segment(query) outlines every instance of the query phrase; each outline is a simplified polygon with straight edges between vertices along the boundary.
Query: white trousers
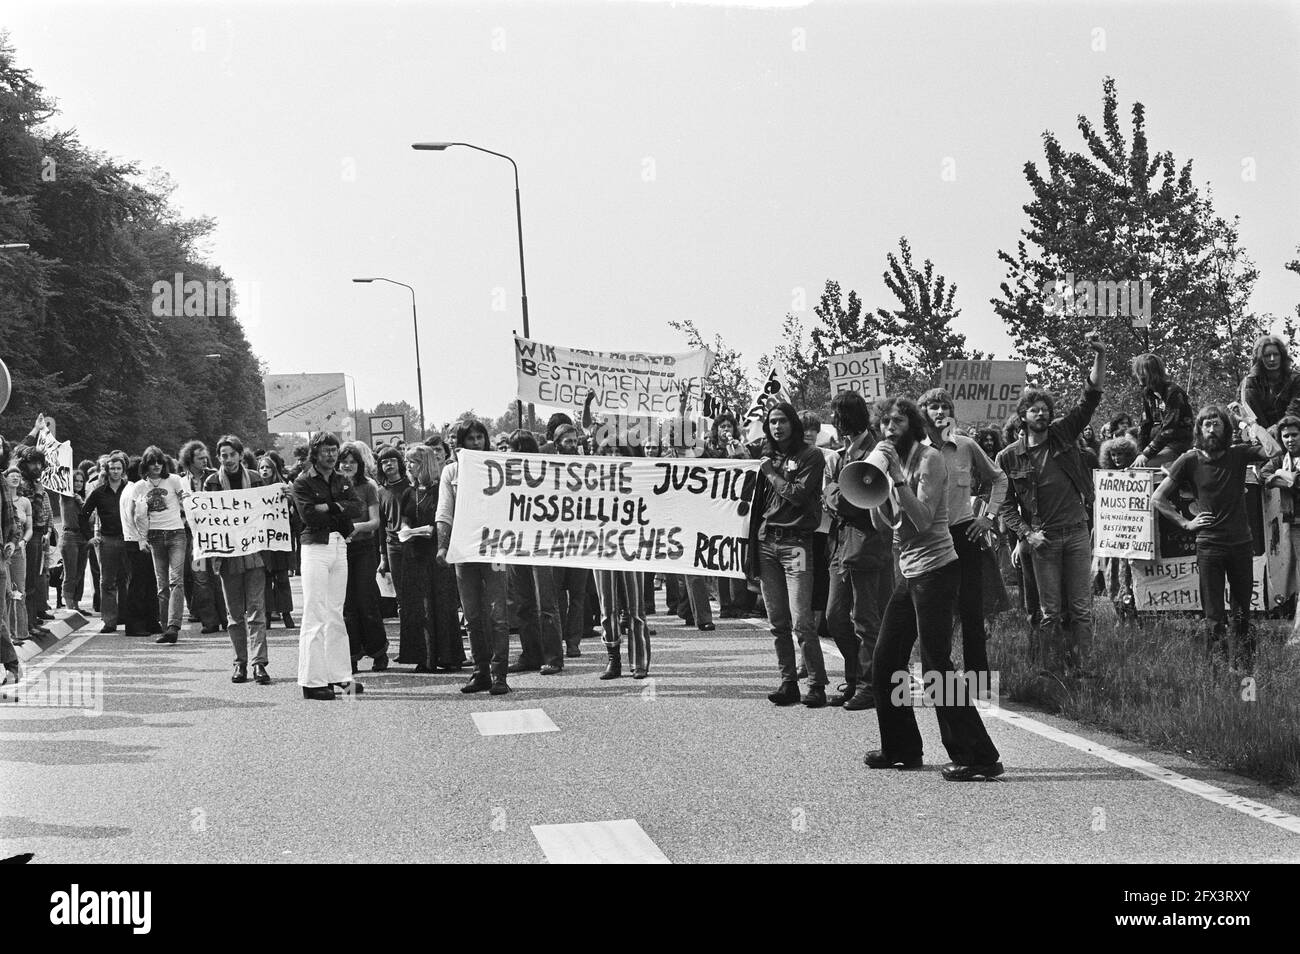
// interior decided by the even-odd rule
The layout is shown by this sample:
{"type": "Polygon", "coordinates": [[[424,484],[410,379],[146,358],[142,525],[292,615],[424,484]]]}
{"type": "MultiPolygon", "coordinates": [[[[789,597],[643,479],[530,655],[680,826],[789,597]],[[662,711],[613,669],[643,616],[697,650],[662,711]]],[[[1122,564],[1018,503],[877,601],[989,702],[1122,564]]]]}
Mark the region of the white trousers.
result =
{"type": "Polygon", "coordinates": [[[300,628],[298,681],[301,686],[317,688],[352,681],[349,642],[343,615],[348,573],[346,545],[341,535],[335,532],[330,534],[327,544],[303,543],[301,550],[301,568],[305,603],[300,628]]]}

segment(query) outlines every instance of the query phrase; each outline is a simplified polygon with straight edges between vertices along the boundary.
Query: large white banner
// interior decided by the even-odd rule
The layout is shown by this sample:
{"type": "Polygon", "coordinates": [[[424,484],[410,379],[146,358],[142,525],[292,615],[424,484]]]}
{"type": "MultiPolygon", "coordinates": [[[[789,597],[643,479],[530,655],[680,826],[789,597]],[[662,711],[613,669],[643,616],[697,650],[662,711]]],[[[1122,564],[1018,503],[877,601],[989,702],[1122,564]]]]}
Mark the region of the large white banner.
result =
{"type": "Polygon", "coordinates": [[[46,489],[65,496],[74,496],[72,473],[73,467],[73,451],[69,441],[57,441],[50,433],[48,429],[43,429],[38,433],[37,446],[45,454],[45,466],[38,480],[46,489]]]}
{"type": "Polygon", "coordinates": [[[268,424],[268,430],[273,433],[293,433],[341,430],[344,420],[349,417],[346,399],[345,378],[342,373],[305,374],[265,375],[264,384],[268,424]]]}
{"type": "Polygon", "coordinates": [[[702,413],[705,379],[712,367],[713,355],[708,349],[672,354],[655,354],[640,352],[607,352],[566,348],[515,336],[515,356],[518,396],[521,401],[580,412],[590,392],[595,391],[592,413],[621,414],[637,417],[672,417],[702,413]]]}
{"type": "Polygon", "coordinates": [[[751,504],[759,465],[757,461],[686,458],[633,458],[485,453],[459,451],[458,489],[448,559],[452,562],[484,562],[585,567],[595,569],[744,577],[751,504]]]}
{"type": "Polygon", "coordinates": [[[193,534],[195,558],[232,557],[255,554],[263,550],[291,550],[287,485],[276,485],[225,491],[191,493],[184,498],[187,519],[193,534]]]}

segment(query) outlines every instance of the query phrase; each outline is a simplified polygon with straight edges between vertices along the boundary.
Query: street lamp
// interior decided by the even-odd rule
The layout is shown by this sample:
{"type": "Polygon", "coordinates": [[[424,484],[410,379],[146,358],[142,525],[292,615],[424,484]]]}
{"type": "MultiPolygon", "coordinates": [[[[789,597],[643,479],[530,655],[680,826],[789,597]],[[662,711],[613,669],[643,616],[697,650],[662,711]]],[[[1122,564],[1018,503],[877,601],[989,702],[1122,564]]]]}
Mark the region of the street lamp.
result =
{"type": "MultiPolygon", "coordinates": [[[[523,334],[526,339],[531,337],[529,323],[524,256],[518,166],[510,156],[472,144],[460,142],[424,142],[412,144],[412,148],[418,151],[444,151],[451,147],[460,146],[505,159],[511,163],[514,171],[518,244],[521,278],[521,295],[523,334]]],[[[535,424],[534,406],[529,403],[529,424],[530,430],[535,424]]]]}
{"type": "Polygon", "coordinates": [[[0,245],[0,250],[13,250],[26,249],[30,248],[29,244],[25,243],[5,243],[0,245]]]}
{"type": "Polygon", "coordinates": [[[421,441],[425,434],[425,420],[424,411],[418,329],[418,319],[416,311],[416,296],[415,291],[410,285],[390,279],[381,277],[372,277],[370,278],[354,278],[352,282],[359,283],[387,282],[407,288],[411,295],[414,333],[415,337],[415,352],[417,368],[417,384],[419,400],[420,425],[421,441]]]}

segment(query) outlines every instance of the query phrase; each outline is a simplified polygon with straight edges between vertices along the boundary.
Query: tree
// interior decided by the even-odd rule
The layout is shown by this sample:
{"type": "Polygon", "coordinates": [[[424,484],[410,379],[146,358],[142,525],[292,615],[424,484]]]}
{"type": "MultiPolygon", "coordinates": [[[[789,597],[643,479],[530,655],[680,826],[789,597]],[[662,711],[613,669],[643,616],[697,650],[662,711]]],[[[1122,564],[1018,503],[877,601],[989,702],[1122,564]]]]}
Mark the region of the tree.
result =
{"type": "Polygon", "coordinates": [[[787,313],[784,320],[781,341],[770,354],[762,356],[758,363],[759,378],[766,379],[772,370],[779,369],[782,375],[782,383],[798,408],[813,410],[820,410],[830,403],[829,378],[825,357],[818,354],[812,340],[805,340],[802,322],[796,315],[787,313]]]}
{"type": "Polygon", "coordinates": [[[422,439],[419,423],[419,411],[405,400],[394,402],[381,401],[371,410],[358,410],[357,433],[359,439],[372,444],[369,417],[376,416],[402,415],[404,419],[404,440],[408,443],[419,443],[422,439]]]}
{"type": "Polygon", "coordinates": [[[954,331],[950,324],[960,313],[954,302],[957,286],[948,283],[944,276],[935,274],[933,262],[926,258],[920,271],[913,265],[911,245],[905,236],[899,239],[899,258],[891,252],[887,256],[889,268],[882,274],[885,285],[901,306],[891,310],[879,308],[876,313],[881,327],[895,347],[891,362],[893,375],[887,382],[891,392],[921,393],[936,381],[945,359],[976,360],[988,358],[983,352],[967,350],[965,336],[954,331]]]}
{"type": "MultiPolygon", "coordinates": [[[[1258,273],[1238,242],[1237,220],[1227,221],[1215,214],[1208,188],[1203,196],[1193,184],[1191,160],[1177,168],[1171,151],[1152,153],[1146,137],[1144,105],[1135,102],[1131,110],[1131,143],[1121,131],[1114,80],[1104,79],[1101,133],[1082,113],[1076,121],[1087,152],[1068,152],[1050,131],[1043,132],[1046,176],[1030,161],[1023,169],[1034,198],[1024,207],[1029,220],[1014,253],[997,252],[1007,271],[1000,298],[990,300],[1015,343],[1016,354],[1030,363],[1031,380],[1054,389],[1072,389],[1090,358],[1086,339],[1093,330],[1108,342],[1117,370],[1137,353],[1149,350],[1161,355],[1175,380],[1193,382],[1189,390],[1195,403],[1231,396],[1244,369],[1243,354],[1264,317],[1246,314],[1245,306],[1258,273]],[[1150,316],[1149,331],[1133,327],[1133,317],[1150,316]]],[[[1136,386],[1126,373],[1113,375],[1107,405],[1134,407],[1136,386]]]]}
{"type": "Polygon", "coordinates": [[[754,388],[740,352],[725,345],[720,335],[715,335],[712,346],[705,344],[703,337],[692,318],[668,322],[669,326],[686,336],[688,347],[695,351],[709,346],[716,358],[705,385],[716,401],[740,416],[748,410],[754,388]]]}

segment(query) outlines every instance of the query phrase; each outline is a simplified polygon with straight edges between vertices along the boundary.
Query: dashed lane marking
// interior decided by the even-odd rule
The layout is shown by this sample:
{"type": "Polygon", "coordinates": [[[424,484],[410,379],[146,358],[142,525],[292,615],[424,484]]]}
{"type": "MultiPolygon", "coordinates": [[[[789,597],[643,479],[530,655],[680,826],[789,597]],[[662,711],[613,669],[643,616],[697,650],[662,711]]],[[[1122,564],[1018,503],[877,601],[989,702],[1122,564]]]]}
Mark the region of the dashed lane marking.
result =
{"type": "Polygon", "coordinates": [[[558,732],[559,728],[542,709],[512,709],[471,713],[471,717],[482,736],[487,736],[558,732]]]}
{"type": "Polygon", "coordinates": [[[671,863],[634,819],[569,824],[535,825],[530,828],[550,864],[667,864],[671,863]]]}

